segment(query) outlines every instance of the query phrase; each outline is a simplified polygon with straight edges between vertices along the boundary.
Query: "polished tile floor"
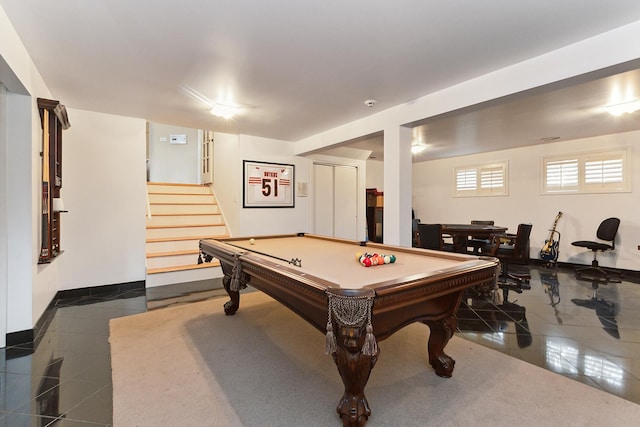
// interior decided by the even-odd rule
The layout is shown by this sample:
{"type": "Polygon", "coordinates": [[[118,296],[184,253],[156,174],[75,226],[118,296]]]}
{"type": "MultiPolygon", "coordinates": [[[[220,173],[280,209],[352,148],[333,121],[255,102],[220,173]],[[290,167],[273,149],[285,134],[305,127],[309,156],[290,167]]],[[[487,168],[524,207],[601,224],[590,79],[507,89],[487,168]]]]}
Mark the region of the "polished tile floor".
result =
{"type": "MultiPolygon", "coordinates": [[[[598,284],[576,280],[571,271],[531,267],[530,288],[519,293],[509,289],[502,304],[496,305],[470,295],[464,301],[458,314],[459,322],[457,335],[635,402],[640,403],[640,284],[630,282],[598,284]]],[[[43,318],[48,319],[36,338],[34,345],[0,349],[0,427],[42,426],[91,427],[112,425],[112,397],[108,323],[109,319],[147,311],[169,305],[178,304],[224,295],[224,291],[212,288],[211,284],[194,283],[147,289],[117,290],[108,294],[75,297],[57,300],[43,318]]],[[[526,404],[526,384],[523,384],[523,404],[526,404]]],[[[495,367],[499,376],[500,366],[495,367]]]]}

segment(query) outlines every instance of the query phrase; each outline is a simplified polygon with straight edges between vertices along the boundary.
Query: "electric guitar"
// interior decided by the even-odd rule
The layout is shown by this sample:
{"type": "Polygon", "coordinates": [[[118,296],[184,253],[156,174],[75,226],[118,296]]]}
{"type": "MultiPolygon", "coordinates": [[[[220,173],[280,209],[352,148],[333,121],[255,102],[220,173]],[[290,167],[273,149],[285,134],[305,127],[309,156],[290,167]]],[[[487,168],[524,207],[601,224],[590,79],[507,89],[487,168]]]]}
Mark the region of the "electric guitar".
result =
{"type": "Polygon", "coordinates": [[[551,262],[555,262],[558,257],[558,250],[560,233],[556,231],[556,227],[559,220],[562,215],[562,212],[558,212],[554,221],[553,227],[550,231],[549,239],[546,240],[540,252],[540,259],[546,261],[551,262]],[[558,239],[554,239],[556,233],[558,235],[558,239]]]}

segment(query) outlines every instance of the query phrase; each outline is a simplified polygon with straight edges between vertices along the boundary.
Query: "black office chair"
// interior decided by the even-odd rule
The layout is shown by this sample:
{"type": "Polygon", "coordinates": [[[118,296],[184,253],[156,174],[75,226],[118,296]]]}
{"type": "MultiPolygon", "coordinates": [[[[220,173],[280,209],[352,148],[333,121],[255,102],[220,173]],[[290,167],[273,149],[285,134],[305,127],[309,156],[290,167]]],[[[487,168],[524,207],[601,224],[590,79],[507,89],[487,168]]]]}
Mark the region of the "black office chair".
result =
{"type": "Polygon", "coordinates": [[[493,236],[492,240],[492,244],[483,248],[483,253],[496,257],[501,261],[501,273],[498,279],[498,287],[503,289],[504,296],[504,300],[507,300],[509,290],[513,290],[518,293],[522,293],[522,289],[530,289],[530,274],[526,273],[513,273],[509,272],[509,263],[528,264],[530,251],[530,236],[532,228],[532,224],[519,224],[516,235],[507,233],[493,236]]]}
{"type": "Polygon", "coordinates": [[[420,248],[444,251],[453,251],[453,245],[445,244],[442,235],[442,224],[429,224],[417,223],[418,233],[418,245],[420,248]]]}
{"type": "MultiPolygon", "coordinates": [[[[477,236],[472,236],[468,239],[467,246],[468,248],[471,247],[471,253],[476,254],[480,253],[481,249],[487,245],[491,244],[491,239],[484,238],[477,236]]],[[[492,226],[495,224],[493,220],[472,220],[471,223],[473,225],[487,225],[492,226]]]]}
{"type": "Polygon", "coordinates": [[[585,267],[576,269],[576,278],[583,280],[588,280],[594,282],[607,282],[620,283],[620,279],[611,277],[611,274],[599,266],[597,259],[597,251],[615,250],[615,240],[620,222],[619,218],[611,217],[602,221],[597,230],[596,236],[598,240],[609,242],[605,243],[597,241],[578,241],[572,242],[573,246],[586,248],[592,250],[594,255],[591,267],[585,267]]]}

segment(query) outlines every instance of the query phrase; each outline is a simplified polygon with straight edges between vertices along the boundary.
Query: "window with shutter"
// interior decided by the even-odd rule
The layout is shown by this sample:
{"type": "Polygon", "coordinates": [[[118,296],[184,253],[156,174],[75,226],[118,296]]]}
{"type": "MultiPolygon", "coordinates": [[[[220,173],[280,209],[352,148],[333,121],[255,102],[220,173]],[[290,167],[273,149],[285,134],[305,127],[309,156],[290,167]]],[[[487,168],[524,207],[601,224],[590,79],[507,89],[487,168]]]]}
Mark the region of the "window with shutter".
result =
{"type": "Polygon", "coordinates": [[[564,192],[577,191],[579,187],[578,174],[578,170],[579,162],[577,158],[571,158],[557,159],[545,161],[545,192],[564,192]]]}
{"type": "Polygon", "coordinates": [[[626,163],[628,149],[612,151],[576,154],[571,156],[543,158],[543,193],[591,193],[630,192],[628,176],[629,172],[626,163]]]}
{"type": "Polygon", "coordinates": [[[473,166],[466,166],[455,168],[454,173],[455,184],[454,195],[458,197],[497,196],[507,194],[507,162],[473,166]]]}

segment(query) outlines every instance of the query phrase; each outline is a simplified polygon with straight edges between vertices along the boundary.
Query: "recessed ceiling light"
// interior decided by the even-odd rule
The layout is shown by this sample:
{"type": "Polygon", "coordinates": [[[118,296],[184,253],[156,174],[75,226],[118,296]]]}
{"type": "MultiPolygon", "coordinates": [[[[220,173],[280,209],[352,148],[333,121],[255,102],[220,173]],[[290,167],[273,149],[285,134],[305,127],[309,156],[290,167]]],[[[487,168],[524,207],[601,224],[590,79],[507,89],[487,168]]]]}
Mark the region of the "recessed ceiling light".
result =
{"type": "Polygon", "coordinates": [[[612,104],[605,106],[605,110],[610,114],[615,116],[619,116],[625,113],[631,113],[640,110],[640,100],[632,100],[615,104],[612,104]]]}
{"type": "Polygon", "coordinates": [[[230,119],[234,116],[241,111],[241,107],[234,106],[221,104],[217,103],[214,103],[210,111],[212,115],[226,119],[230,119]]]}
{"type": "Polygon", "coordinates": [[[549,136],[551,137],[546,137],[540,138],[540,141],[547,142],[548,142],[560,139],[562,138],[558,136],[549,136]]]}
{"type": "Polygon", "coordinates": [[[414,144],[411,146],[411,150],[412,154],[418,154],[425,150],[427,148],[425,145],[419,144],[414,144]]]}
{"type": "Polygon", "coordinates": [[[365,106],[369,107],[373,107],[375,106],[377,101],[374,99],[369,99],[364,101],[365,106]]]}

